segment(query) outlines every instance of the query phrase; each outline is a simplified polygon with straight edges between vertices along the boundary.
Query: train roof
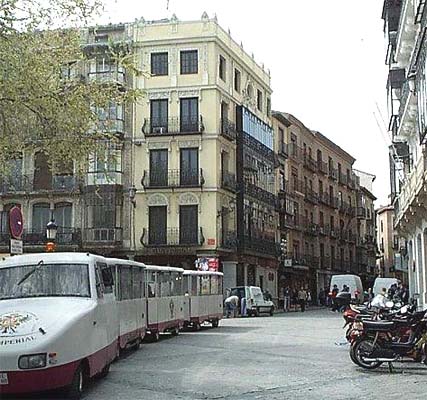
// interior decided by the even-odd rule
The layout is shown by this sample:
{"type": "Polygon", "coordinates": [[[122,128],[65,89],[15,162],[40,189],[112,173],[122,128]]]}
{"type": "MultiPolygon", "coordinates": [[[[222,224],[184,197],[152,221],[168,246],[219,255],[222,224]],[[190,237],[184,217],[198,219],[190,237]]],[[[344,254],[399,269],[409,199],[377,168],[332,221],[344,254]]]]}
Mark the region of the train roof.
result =
{"type": "Polygon", "coordinates": [[[107,258],[108,262],[113,263],[129,265],[138,266],[142,268],[146,268],[146,266],[144,263],[138,262],[131,260],[115,258],[107,258]]]}
{"type": "Polygon", "coordinates": [[[184,269],[180,268],[164,266],[149,265],[145,265],[146,269],[149,270],[161,271],[176,272],[183,273],[184,271],[184,269]]]}
{"type": "Polygon", "coordinates": [[[201,271],[189,270],[185,270],[184,273],[184,275],[210,275],[219,276],[223,276],[223,273],[214,271],[201,271]]]}
{"type": "Polygon", "coordinates": [[[86,263],[92,260],[105,260],[105,258],[101,256],[95,255],[89,253],[77,252],[54,252],[50,253],[33,253],[18,255],[11,257],[5,258],[0,261],[0,268],[9,266],[24,265],[29,265],[36,264],[42,260],[43,262],[66,263],[86,263]]]}

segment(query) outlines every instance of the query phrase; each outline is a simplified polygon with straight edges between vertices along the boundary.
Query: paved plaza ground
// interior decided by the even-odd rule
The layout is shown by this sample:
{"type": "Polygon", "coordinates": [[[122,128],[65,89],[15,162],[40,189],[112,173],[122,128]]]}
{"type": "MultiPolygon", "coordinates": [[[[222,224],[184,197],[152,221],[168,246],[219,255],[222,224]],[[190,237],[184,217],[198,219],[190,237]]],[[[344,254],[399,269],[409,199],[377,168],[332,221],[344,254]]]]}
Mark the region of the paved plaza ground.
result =
{"type": "MultiPolygon", "coordinates": [[[[130,351],[122,358],[113,364],[108,378],[92,381],[84,396],[84,400],[170,400],[174,399],[191,400],[196,399],[231,400],[280,399],[388,399],[426,399],[427,367],[414,363],[395,363],[396,371],[390,375],[387,365],[375,371],[365,371],[355,366],[349,359],[347,345],[343,345],[342,316],[326,310],[310,310],[304,313],[297,312],[277,314],[273,317],[224,319],[218,329],[206,328],[199,332],[182,332],[177,338],[166,335],[157,343],[145,343],[139,351],[130,351]]],[[[32,399],[47,398],[39,395],[32,399]]],[[[49,399],[58,397],[51,394],[49,399]]]]}

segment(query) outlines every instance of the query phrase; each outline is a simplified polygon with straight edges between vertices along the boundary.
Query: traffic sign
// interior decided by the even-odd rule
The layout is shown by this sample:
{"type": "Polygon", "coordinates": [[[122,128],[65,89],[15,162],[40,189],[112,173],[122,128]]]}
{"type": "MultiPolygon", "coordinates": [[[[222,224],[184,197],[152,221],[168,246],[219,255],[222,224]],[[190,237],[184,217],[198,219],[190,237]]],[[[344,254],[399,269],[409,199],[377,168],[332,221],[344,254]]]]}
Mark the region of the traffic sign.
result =
{"type": "Polygon", "coordinates": [[[22,240],[12,239],[10,241],[10,252],[12,255],[16,255],[23,254],[23,242],[22,240]]]}
{"type": "Polygon", "coordinates": [[[9,225],[10,233],[13,239],[20,239],[23,232],[23,216],[20,207],[16,206],[13,206],[9,212],[9,225]]]}

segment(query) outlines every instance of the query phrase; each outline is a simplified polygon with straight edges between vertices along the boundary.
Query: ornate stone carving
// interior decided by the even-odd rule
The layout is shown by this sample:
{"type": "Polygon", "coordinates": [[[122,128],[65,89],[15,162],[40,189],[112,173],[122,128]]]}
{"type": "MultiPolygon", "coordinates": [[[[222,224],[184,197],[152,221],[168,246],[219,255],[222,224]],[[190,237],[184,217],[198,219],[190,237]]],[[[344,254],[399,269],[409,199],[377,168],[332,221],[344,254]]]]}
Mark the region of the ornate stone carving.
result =
{"type": "Polygon", "coordinates": [[[191,193],[184,193],[179,196],[179,205],[198,205],[199,203],[199,199],[195,194],[191,193]]]}
{"type": "Polygon", "coordinates": [[[169,203],[167,198],[165,195],[158,193],[154,194],[153,194],[148,197],[147,205],[150,206],[169,206],[169,203]]]}
{"type": "Polygon", "coordinates": [[[179,140],[178,143],[177,150],[179,151],[180,148],[201,147],[201,141],[199,140],[179,140]]]}
{"type": "Polygon", "coordinates": [[[147,102],[151,101],[149,100],[164,99],[168,99],[170,103],[172,98],[171,93],[171,91],[154,91],[152,92],[148,92],[147,95],[147,102]]]}
{"type": "Polygon", "coordinates": [[[201,94],[200,90],[196,89],[192,90],[179,90],[178,93],[178,100],[179,102],[179,98],[188,97],[200,97],[201,95],[201,94]]]}

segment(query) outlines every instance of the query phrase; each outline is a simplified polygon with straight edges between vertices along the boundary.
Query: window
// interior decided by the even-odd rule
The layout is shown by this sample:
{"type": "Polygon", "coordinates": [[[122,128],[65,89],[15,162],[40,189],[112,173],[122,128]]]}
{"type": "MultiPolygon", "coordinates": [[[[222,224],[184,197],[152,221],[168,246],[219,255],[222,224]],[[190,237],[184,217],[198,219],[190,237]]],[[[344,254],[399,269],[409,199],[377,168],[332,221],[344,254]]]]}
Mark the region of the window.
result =
{"type": "Polygon", "coordinates": [[[150,245],[167,245],[167,206],[149,206],[149,225],[148,229],[149,233],[149,237],[148,239],[150,245]]]}
{"type": "Polygon", "coordinates": [[[161,149],[159,150],[150,150],[150,168],[149,177],[150,181],[149,183],[150,187],[164,187],[168,186],[168,149],[161,149]]]}
{"type": "Polygon", "coordinates": [[[180,206],[180,211],[179,222],[180,226],[179,233],[180,244],[187,245],[193,245],[198,244],[198,205],[193,205],[187,206],[180,206]]]}
{"type": "Polygon", "coordinates": [[[259,90],[257,90],[257,107],[259,111],[263,111],[263,96],[261,91],[259,90]]]}
{"type": "Polygon", "coordinates": [[[34,186],[34,190],[48,190],[52,188],[52,173],[49,167],[48,160],[47,156],[43,153],[39,152],[35,154],[34,163],[34,180],[33,184],[34,186]]]}
{"type": "Polygon", "coordinates": [[[147,274],[147,287],[148,293],[147,293],[149,298],[152,298],[157,296],[158,289],[156,288],[158,287],[156,279],[157,273],[154,271],[148,271],[147,274]]]}
{"type": "Polygon", "coordinates": [[[183,74],[197,74],[198,72],[198,51],[196,50],[191,50],[189,51],[181,51],[180,54],[180,73],[183,74]]]}
{"type": "Polygon", "coordinates": [[[219,76],[225,83],[226,81],[226,61],[224,57],[220,55],[219,58],[219,76]]]}
{"type": "Polygon", "coordinates": [[[170,276],[170,272],[163,272],[163,271],[159,274],[160,280],[160,296],[163,297],[167,297],[171,296],[171,286],[170,282],[171,280],[170,276]]]}
{"type": "Polygon", "coordinates": [[[114,283],[113,275],[111,269],[111,267],[104,263],[97,263],[98,268],[100,268],[102,280],[104,287],[104,293],[108,294],[109,293],[113,293],[114,283]]]}
{"type": "Polygon", "coordinates": [[[132,274],[131,267],[129,266],[121,265],[119,266],[120,284],[120,300],[127,300],[132,299],[133,296],[132,291],[132,274]]]}
{"type": "Polygon", "coordinates": [[[237,69],[235,69],[234,72],[234,88],[236,92],[240,93],[241,91],[241,74],[239,70],[237,69]]]}
{"type": "Polygon", "coordinates": [[[38,233],[42,233],[46,232],[46,224],[50,221],[51,217],[50,205],[47,203],[38,203],[33,205],[32,224],[32,231],[38,233]]]}
{"type": "Polygon", "coordinates": [[[198,116],[199,112],[198,107],[199,98],[181,98],[180,101],[180,128],[181,132],[198,132],[199,130],[198,120],[199,120],[198,116]]]}
{"type": "Polygon", "coordinates": [[[161,75],[168,75],[168,54],[167,52],[163,52],[161,53],[151,53],[151,74],[154,75],[160,76],[161,75]]]}
{"type": "Polygon", "coordinates": [[[150,105],[150,133],[158,133],[160,134],[168,132],[168,99],[162,99],[160,100],[151,100],[150,105]]]}
{"type": "Polygon", "coordinates": [[[199,183],[199,152],[198,148],[189,148],[187,149],[181,149],[180,154],[180,186],[197,186],[199,183]]]}
{"type": "Polygon", "coordinates": [[[139,299],[144,297],[145,295],[144,286],[143,271],[141,268],[137,267],[132,267],[132,271],[133,293],[133,298],[135,299],[139,299]]]}
{"type": "Polygon", "coordinates": [[[269,98],[267,98],[267,115],[270,116],[271,116],[271,99],[269,98]]]}

